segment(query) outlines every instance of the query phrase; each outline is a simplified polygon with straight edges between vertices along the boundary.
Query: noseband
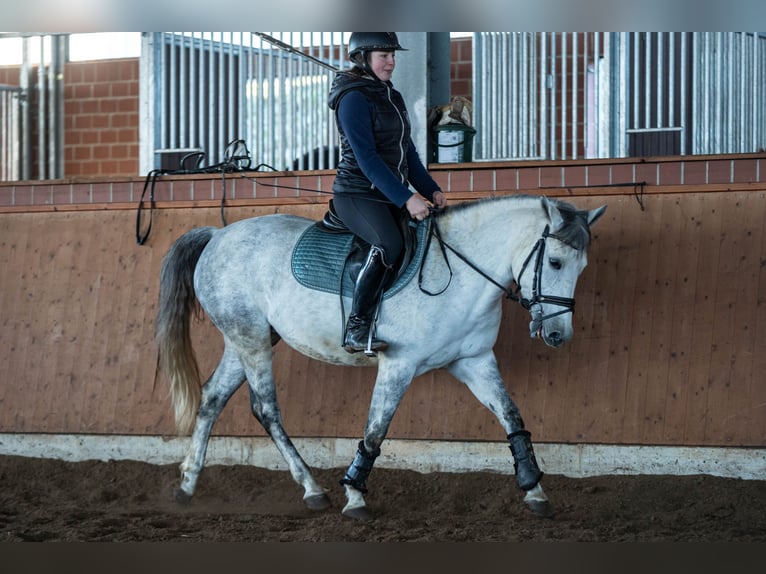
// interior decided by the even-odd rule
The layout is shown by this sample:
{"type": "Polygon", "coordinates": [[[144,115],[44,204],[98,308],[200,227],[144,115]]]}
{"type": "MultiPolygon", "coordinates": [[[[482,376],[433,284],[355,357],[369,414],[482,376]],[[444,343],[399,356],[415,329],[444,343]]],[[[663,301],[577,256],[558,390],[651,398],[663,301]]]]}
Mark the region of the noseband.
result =
{"type": "MultiPolygon", "coordinates": [[[[484,272],[462,254],[444,241],[441,235],[435,219],[432,219],[432,233],[428,238],[429,244],[432,236],[436,237],[440,246],[445,261],[449,270],[450,277],[444,288],[436,292],[430,292],[422,286],[423,269],[425,260],[421,266],[419,277],[419,287],[424,293],[434,296],[443,293],[448,287],[451,282],[453,273],[447,257],[445,248],[451,251],[470,267],[504,292],[507,298],[520,303],[529,312],[535,304],[549,304],[563,307],[564,309],[533,319],[538,323],[568,312],[573,312],[575,302],[574,298],[568,298],[542,294],[542,268],[546,243],[546,239],[550,237],[568,244],[563,238],[550,232],[548,224],[525,260],[520,272],[515,280],[516,289],[512,290],[506,287],[484,272]],[[535,253],[534,276],[531,298],[524,298],[521,293],[520,279],[528,267],[535,253]]],[[[425,251],[428,253],[428,244],[425,251]]]]}
{"type": "Polygon", "coordinates": [[[534,247],[526,259],[516,280],[516,289],[513,293],[512,299],[517,301],[527,310],[531,312],[532,306],[536,304],[549,304],[565,307],[559,311],[534,319],[540,322],[568,312],[573,312],[575,303],[574,298],[568,298],[551,295],[546,295],[542,293],[542,268],[546,243],[546,239],[550,237],[566,243],[561,237],[549,232],[549,227],[547,224],[541,236],[536,243],[534,247]],[[537,253],[534,267],[533,288],[532,299],[524,298],[521,294],[520,280],[535,253],[537,253]]]}

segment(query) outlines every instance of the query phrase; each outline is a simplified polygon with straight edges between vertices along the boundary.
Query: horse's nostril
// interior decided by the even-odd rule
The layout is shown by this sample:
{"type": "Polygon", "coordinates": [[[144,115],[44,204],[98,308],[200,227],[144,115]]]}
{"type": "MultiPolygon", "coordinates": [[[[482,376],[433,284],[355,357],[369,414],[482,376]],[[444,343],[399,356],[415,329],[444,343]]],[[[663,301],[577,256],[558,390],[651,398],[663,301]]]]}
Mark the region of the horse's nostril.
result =
{"type": "Polygon", "coordinates": [[[556,344],[562,342],[562,338],[561,333],[557,331],[554,331],[548,334],[548,338],[551,343],[556,344]]]}

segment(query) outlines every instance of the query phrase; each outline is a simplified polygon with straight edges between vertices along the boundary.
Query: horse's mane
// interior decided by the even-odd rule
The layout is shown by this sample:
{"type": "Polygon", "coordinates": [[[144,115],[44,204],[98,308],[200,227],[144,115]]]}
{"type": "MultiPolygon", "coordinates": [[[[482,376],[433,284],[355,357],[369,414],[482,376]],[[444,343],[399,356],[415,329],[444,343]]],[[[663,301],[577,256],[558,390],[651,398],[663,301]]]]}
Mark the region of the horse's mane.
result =
{"type": "MultiPolygon", "coordinates": [[[[556,237],[578,251],[587,250],[590,244],[591,236],[587,220],[587,212],[578,209],[568,202],[554,198],[548,198],[550,202],[554,203],[559,210],[564,220],[564,225],[555,232],[556,237]]],[[[525,194],[490,197],[481,198],[475,201],[470,201],[453,204],[434,214],[438,218],[442,217],[449,213],[455,214],[462,211],[474,209],[481,205],[498,202],[540,203],[540,196],[525,194]]]]}

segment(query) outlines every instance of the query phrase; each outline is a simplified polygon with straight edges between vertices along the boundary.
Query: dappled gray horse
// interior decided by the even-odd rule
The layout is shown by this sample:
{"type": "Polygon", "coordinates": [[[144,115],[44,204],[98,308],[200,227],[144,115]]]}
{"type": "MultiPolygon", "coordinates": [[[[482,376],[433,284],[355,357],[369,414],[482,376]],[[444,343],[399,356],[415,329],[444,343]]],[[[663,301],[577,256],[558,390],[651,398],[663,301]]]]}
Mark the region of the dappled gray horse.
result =
{"type": "Polygon", "coordinates": [[[365,504],[366,483],[394,415],[413,378],[434,369],[444,368],[464,384],[498,419],[508,438],[518,484],[525,493],[525,502],[536,514],[549,515],[550,506],[540,483],[542,475],[520,413],[506,390],[493,351],[501,322],[503,294],[520,302],[531,314],[530,335],[556,348],[573,337],[572,313],[576,283],[587,262],[591,226],[607,207],[586,211],[547,197],[508,196],[458,204],[432,215],[434,240],[429,243],[419,281],[410,281],[382,303],[376,334],[389,343],[388,349],[372,356],[347,353],[342,347],[341,304],[350,305],[350,299],[310,288],[297,281],[290,264],[294,246],[314,221],[293,215],[277,214],[246,219],[222,228],[204,227],[191,230],[178,239],[165,256],[162,267],[156,332],[161,368],[167,378],[178,429],[184,434],[193,429],[189,452],[181,465],[182,479],[175,496],[181,501],[192,498],[203,465],[211,429],[230,396],[247,380],[253,412],[281,452],[295,481],[304,488],[304,501],[310,508],[323,509],[330,502],[284,430],[272,370],[272,346],[280,340],[309,357],[337,365],[378,366],[363,439],[342,481],[347,499],[342,514],[357,519],[371,518],[365,504]],[[202,386],[190,338],[190,319],[198,303],[225,338],[223,355],[211,378],[202,386]]]}

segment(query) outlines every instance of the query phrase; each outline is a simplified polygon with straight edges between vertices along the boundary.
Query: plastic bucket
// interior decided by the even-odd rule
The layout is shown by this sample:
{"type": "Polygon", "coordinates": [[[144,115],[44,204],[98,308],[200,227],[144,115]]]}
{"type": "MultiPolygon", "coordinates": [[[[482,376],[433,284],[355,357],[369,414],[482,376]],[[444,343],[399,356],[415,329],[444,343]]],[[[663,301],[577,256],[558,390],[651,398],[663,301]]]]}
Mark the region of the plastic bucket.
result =
{"type": "Polygon", "coordinates": [[[434,161],[437,163],[463,163],[472,161],[473,140],[476,130],[472,127],[457,123],[441,125],[434,128],[434,161]]]}

